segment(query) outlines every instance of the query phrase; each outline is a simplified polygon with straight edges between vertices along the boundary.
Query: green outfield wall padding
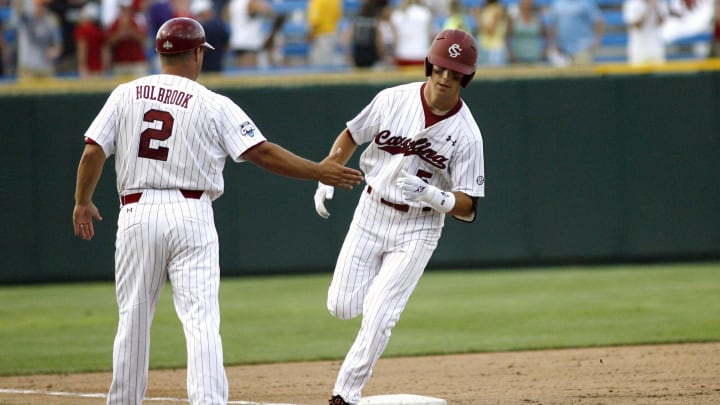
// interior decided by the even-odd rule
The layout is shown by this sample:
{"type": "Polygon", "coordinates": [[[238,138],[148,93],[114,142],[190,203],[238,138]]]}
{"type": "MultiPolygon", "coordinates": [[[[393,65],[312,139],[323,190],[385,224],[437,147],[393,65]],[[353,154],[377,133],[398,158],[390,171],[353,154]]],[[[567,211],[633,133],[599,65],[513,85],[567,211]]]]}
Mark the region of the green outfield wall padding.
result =
{"type": "MultiPolygon", "coordinates": [[[[469,225],[449,218],[430,268],[468,268],[503,265],[720,257],[720,72],[687,74],[641,75],[475,81],[462,93],[483,132],[486,163],[486,197],[479,202],[477,220],[469,225]]],[[[105,220],[96,225],[96,238],[89,243],[73,237],[72,214],[76,169],[83,147],[83,133],[110,93],[44,94],[0,97],[4,133],[1,138],[3,192],[0,201],[3,229],[1,283],[101,280],[112,279],[115,229],[119,206],[115,184],[114,157],[108,160],[94,199],[105,220]]],[[[316,215],[313,202],[315,183],[274,176],[250,164],[228,161],[225,168],[226,192],[215,204],[216,221],[221,243],[221,263],[223,276],[278,273],[331,272],[361,190],[337,190],[328,207],[333,215],[326,221],[316,215]]],[[[342,85],[214,89],[232,98],[252,117],[266,137],[303,156],[321,161],[344,126],[385,84],[348,84],[342,85]]],[[[358,150],[350,164],[357,167],[358,150]]]]}

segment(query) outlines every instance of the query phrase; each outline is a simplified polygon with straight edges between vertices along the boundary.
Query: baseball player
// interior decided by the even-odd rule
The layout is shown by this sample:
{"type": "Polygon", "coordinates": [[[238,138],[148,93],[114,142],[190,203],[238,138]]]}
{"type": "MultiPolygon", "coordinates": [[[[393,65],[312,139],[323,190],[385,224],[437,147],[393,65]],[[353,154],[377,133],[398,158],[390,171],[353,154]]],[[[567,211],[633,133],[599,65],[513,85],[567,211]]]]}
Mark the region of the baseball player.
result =
{"type": "MultiPolygon", "coordinates": [[[[468,107],[460,97],[460,88],[469,85],[476,71],[477,46],[471,34],[453,29],[440,32],[435,38],[427,54],[425,65],[426,82],[411,83],[383,90],[350,122],[333,143],[333,150],[342,148],[340,163],[347,163],[359,144],[368,144],[359,160],[367,185],[361,195],[348,232],[339,254],[327,299],[327,306],[331,314],[340,319],[349,319],[363,314],[360,330],[339,371],[329,404],[357,404],[375,365],[388,344],[392,329],[396,324],[438,243],[447,213],[467,223],[475,220],[477,199],[484,196],[484,165],[481,133],[468,107]]],[[[333,197],[333,187],[319,182],[315,195],[316,212],[323,218],[330,216],[324,201],[333,197]]]]}
{"type": "Polygon", "coordinates": [[[168,277],[172,286],[174,306],[183,326],[187,347],[187,388],[190,404],[226,404],[228,399],[228,385],[223,364],[223,351],[219,331],[220,315],[218,299],[219,279],[219,245],[211,203],[224,192],[222,171],[227,156],[236,162],[249,161],[272,173],[300,179],[313,179],[349,189],[363,181],[361,173],[333,161],[335,154],[320,163],[311,162],[267,140],[246,113],[228,98],[215,93],[195,81],[200,73],[204,51],[214,49],[206,41],[202,26],[191,18],[174,18],[161,25],[156,37],[156,47],[161,63],[161,74],[144,77],[116,87],[85,134],[86,145],[79,164],[73,218],[75,235],[89,241],[94,235],[93,219],[102,219],[91,199],[107,157],[114,154],[121,207],[116,238],[115,271],[119,322],[113,350],[113,377],[107,400],[108,404],[141,404],[147,385],[151,325],[159,296],[168,277]]]}

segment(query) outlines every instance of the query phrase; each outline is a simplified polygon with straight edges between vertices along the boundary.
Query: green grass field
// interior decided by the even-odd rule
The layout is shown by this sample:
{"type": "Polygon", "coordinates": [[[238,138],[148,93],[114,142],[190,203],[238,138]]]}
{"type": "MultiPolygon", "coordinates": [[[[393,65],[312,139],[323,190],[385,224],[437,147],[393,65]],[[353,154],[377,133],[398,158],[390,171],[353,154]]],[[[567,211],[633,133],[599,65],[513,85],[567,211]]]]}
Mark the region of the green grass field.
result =
{"type": "MultiPolygon", "coordinates": [[[[399,323],[384,357],[414,355],[656,343],[720,341],[720,263],[687,263],[683,264],[574,267],[463,271],[430,270],[423,277],[399,323]]],[[[110,370],[117,313],[112,282],[31,286],[0,286],[0,375],[110,370]]],[[[352,342],[360,320],[340,321],[330,317],[325,308],[326,290],[330,280],[330,274],[222,279],[221,287],[222,331],[227,365],[342,358],[352,342]]],[[[181,326],[174,312],[168,283],[161,300],[152,331],[151,368],[185,367],[185,349],[181,326]]]]}

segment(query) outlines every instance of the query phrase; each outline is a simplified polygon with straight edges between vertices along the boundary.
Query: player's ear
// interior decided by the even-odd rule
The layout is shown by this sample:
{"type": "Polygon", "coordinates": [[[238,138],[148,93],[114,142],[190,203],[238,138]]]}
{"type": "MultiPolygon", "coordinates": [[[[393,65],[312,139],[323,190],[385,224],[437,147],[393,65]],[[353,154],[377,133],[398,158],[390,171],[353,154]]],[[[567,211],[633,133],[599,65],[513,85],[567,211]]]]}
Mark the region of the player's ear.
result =
{"type": "Polygon", "coordinates": [[[200,48],[198,47],[199,48],[195,48],[191,51],[191,57],[194,63],[195,61],[196,63],[200,61],[202,56],[200,53],[202,52],[200,48]]]}

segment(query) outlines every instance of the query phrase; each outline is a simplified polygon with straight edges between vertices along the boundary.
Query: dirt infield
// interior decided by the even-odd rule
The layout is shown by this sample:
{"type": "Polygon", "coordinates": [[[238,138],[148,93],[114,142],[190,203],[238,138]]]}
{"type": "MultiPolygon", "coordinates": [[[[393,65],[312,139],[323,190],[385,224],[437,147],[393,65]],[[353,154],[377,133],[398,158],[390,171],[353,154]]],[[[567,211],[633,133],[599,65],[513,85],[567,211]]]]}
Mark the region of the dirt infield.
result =
{"type": "MultiPolygon", "coordinates": [[[[515,352],[381,359],[363,395],[399,394],[406,393],[444,398],[451,404],[720,404],[720,343],[707,343],[515,352]]],[[[340,362],[308,362],[283,364],[228,367],[231,404],[326,404],[340,362]]],[[[110,380],[109,373],[0,377],[0,404],[26,404],[101,404],[110,380]]],[[[151,371],[146,404],[175,404],[185,402],[185,370],[180,370],[151,371]]]]}

